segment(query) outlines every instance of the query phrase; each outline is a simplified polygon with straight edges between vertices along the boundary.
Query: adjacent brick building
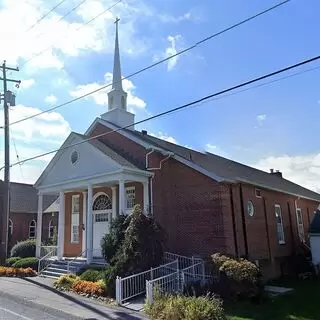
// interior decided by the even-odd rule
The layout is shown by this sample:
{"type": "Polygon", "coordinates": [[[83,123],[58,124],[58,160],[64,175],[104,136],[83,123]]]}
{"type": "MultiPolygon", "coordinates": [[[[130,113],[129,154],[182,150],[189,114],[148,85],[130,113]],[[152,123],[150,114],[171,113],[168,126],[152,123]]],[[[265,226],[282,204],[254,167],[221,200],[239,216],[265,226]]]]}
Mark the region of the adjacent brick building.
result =
{"type": "MultiPolygon", "coordinates": [[[[16,243],[23,240],[34,238],[36,238],[38,205],[37,200],[37,191],[31,184],[27,184],[11,182],[10,185],[10,209],[8,233],[9,247],[10,248],[16,243]]],[[[42,227],[43,231],[43,243],[49,243],[53,234],[54,228],[57,228],[58,222],[58,211],[46,211],[47,208],[52,204],[56,197],[46,196],[43,203],[43,208],[46,213],[44,214],[43,225],[42,227]]],[[[2,213],[2,205],[1,207],[1,215],[2,213]]]]}

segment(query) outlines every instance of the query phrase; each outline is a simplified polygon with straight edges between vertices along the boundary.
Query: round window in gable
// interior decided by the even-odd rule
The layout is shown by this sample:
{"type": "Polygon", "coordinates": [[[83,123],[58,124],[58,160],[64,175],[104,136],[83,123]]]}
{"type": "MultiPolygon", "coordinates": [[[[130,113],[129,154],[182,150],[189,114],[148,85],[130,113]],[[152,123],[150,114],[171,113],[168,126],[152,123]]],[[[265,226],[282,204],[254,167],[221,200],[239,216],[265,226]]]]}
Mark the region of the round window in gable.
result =
{"type": "Polygon", "coordinates": [[[249,216],[252,217],[254,214],[254,206],[252,201],[248,201],[247,206],[247,211],[249,216]]]}
{"type": "Polygon", "coordinates": [[[71,155],[71,162],[74,166],[76,164],[79,158],[79,153],[77,151],[73,151],[71,155]]]}

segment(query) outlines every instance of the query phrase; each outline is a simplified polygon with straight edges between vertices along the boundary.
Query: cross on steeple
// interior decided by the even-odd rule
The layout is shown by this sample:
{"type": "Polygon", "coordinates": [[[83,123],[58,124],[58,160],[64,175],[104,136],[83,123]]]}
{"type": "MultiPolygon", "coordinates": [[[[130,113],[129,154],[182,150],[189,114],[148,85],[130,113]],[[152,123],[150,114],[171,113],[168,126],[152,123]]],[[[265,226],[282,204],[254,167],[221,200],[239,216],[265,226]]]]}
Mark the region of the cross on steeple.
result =
{"type": "Polygon", "coordinates": [[[121,20],[119,19],[121,18],[117,17],[114,23],[116,24],[116,27],[118,27],[118,22],[121,20]]]}

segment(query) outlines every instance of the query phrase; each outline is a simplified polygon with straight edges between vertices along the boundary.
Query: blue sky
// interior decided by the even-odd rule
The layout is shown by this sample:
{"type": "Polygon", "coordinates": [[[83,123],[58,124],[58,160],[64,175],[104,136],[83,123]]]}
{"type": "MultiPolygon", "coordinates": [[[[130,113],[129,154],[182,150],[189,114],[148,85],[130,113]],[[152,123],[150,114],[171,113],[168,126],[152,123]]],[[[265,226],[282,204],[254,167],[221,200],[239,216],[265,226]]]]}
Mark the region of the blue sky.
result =
{"type": "MultiPolygon", "coordinates": [[[[110,80],[113,63],[114,29],[113,21],[115,16],[120,16],[120,45],[123,76],[127,75],[154,62],[177,50],[181,50],[201,39],[269,7],[278,2],[272,1],[155,0],[151,1],[124,0],[104,16],[83,27],[81,25],[117,1],[106,0],[89,0],[60,22],[56,20],[82,1],[78,0],[68,0],[25,35],[24,31],[59,1],[24,0],[18,5],[9,0],[1,0],[0,20],[20,21],[11,31],[3,30],[1,35],[8,38],[12,45],[0,54],[0,59],[7,59],[11,65],[22,65],[31,57],[49,46],[50,50],[27,63],[20,72],[10,75],[25,81],[17,92],[17,104],[21,105],[11,110],[11,119],[18,119],[32,113],[69,100],[110,80]]],[[[207,150],[267,170],[272,167],[282,170],[286,177],[317,190],[320,171],[319,143],[316,134],[320,113],[319,70],[315,70],[277,82],[220,99],[139,125],[138,130],[146,129],[153,134],[202,151],[207,150]]],[[[130,109],[136,113],[136,120],[140,120],[168,109],[319,54],[320,48],[318,32],[320,25],[318,15],[320,4],[317,0],[305,1],[292,0],[287,4],[259,18],[217,37],[189,52],[168,64],[162,64],[127,81],[125,87],[130,91],[131,101],[130,109]]],[[[83,133],[95,118],[108,110],[105,102],[106,92],[60,108],[49,117],[22,123],[11,128],[20,159],[59,147],[70,130],[83,133]]],[[[12,179],[33,183],[51,157],[38,161],[34,161],[12,170],[12,179]]],[[[319,66],[317,62],[286,74],[291,74],[319,66]]],[[[12,163],[16,152],[12,149],[12,163]]]]}

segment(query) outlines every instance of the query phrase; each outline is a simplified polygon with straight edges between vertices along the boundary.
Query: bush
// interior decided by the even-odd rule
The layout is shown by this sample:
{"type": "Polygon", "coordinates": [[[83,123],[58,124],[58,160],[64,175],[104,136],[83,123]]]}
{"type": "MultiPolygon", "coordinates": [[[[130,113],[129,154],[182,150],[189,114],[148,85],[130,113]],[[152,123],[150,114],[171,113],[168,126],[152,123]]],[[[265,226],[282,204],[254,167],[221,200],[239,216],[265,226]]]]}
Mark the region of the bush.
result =
{"type": "Polygon", "coordinates": [[[120,215],[113,219],[112,220],[110,228],[110,232],[103,237],[101,246],[103,255],[106,261],[111,261],[114,257],[116,253],[121,246],[125,236],[125,232],[129,224],[131,217],[129,216],[124,215],[120,215]]]}
{"type": "Polygon", "coordinates": [[[91,269],[87,269],[80,275],[80,279],[83,280],[87,281],[96,282],[100,280],[104,279],[104,271],[91,269]]]}
{"type": "Polygon", "coordinates": [[[61,276],[56,280],[54,282],[54,286],[55,286],[61,289],[61,288],[69,290],[73,287],[72,286],[75,282],[80,280],[80,278],[73,274],[68,274],[66,275],[61,276]]]}
{"type": "Polygon", "coordinates": [[[100,280],[96,282],[87,281],[83,280],[78,280],[74,282],[72,286],[72,290],[77,293],[83,293],[88,294],[94,296],[102,296],[105,292],[105,286],[103,280],[100,280]]]}
{"type": "Polygon", "coordinates": [[[247,260],[243,259],[233,259],[219,254],[212,255],[212,259],[215,265],[219,267],[220,277],[219,284],[214,284],[214,291],[224,298],[251,299],[256,299],[261,296],[263,289],[261,278],[261,274],[259,268],[253,263],[247,260]]]}
{"type": "Polygon", "coordinates": [[[11,257],[19,257],[23,258],[30,257],[35,257],[36,249],[36,240],[25,240],[27,241],[22,241],[15,244],[11,250],[11,257]]]}
{"type": "Polygon", "coordinates": [[[13,264],[12,267],[19,268],[32,268],[33,270],[37,270],[38,268],[38,263],[39,259],[34,257],[27,257],[29,258],[24,258],[20,259],[13,264]]]}
{"type": "Polygon", "coordinates": [[[222,306],[222,302],[214,297],[209,295],[200,297],[187,297],[177,295],[179,296],[166,296],[158,298],[151,304],[146,304],[145,309],[146,314],[150,317],[151,320],[162,320],[167,319],[180,320],[222,320],[226,319],[222,306]]]}
{"type": "Polygon", "coordinates": [[[20,258],[22,257],[13,257],[6,259],[5,267],[6,266],[11,267],[14,263],[22,259],[20,258]]]}
{"type": "Polygon", "coordinates": [[[133,214],[124,221],[129,222],[124,234],[124,238],[106,270],[105,277],[105,283],[109,294],[114,293],[115,281],[116,277],[119,276],[123,277],[128,275],[146,270],[153,266],[158,265],[162,262],[163,251],[164,233],[161,227],[156,223],[154,219],[143,214],[139,205],[135,205],[133,214]]]}
{"type": "Polygon", "coordinates": [[[0,277],[29,277],[36,276],[36,272],[31,268],[23,268],[5,267],[1,267],[0,265],[0,277]]]}

